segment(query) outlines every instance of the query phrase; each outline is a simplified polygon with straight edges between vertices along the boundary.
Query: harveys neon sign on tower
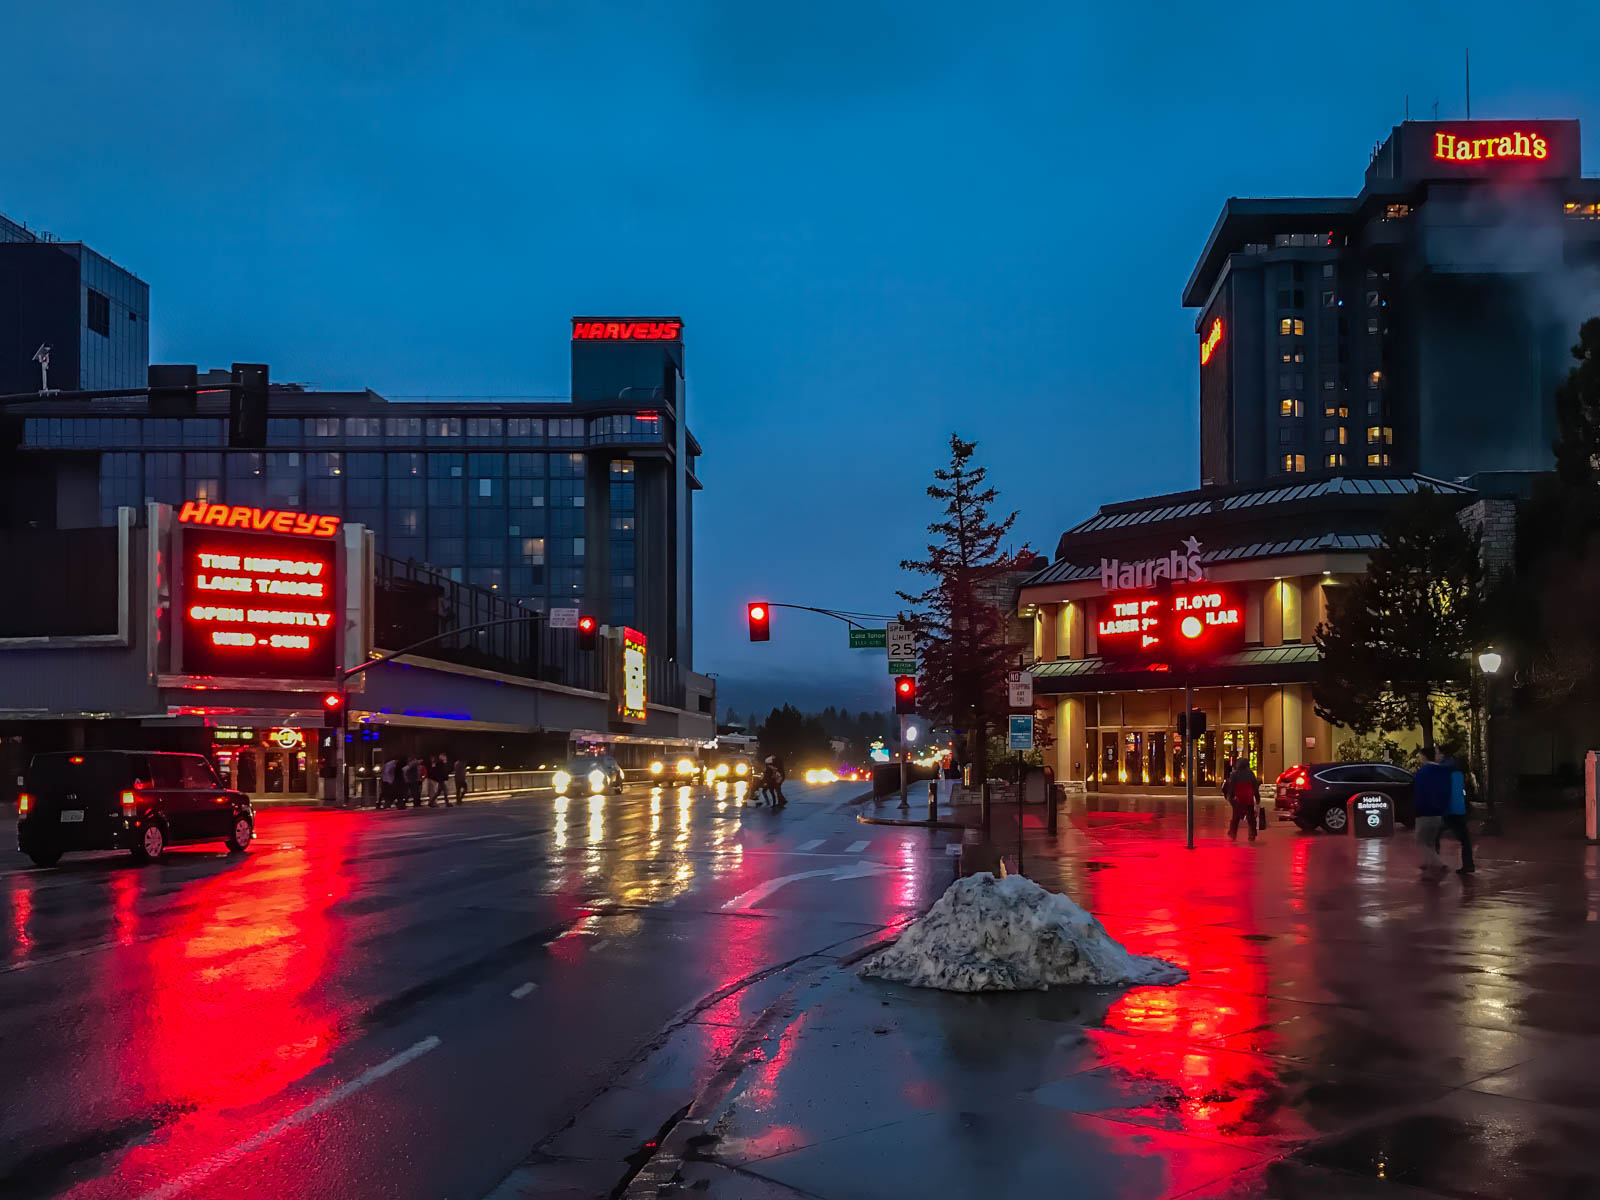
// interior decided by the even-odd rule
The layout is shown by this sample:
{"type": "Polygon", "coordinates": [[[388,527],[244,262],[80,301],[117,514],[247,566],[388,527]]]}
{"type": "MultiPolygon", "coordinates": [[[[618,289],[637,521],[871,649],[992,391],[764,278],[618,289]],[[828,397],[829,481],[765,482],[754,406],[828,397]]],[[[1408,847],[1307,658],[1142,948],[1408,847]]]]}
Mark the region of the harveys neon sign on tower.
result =
{"type": "Polygon", "coordinates": [[[176,625],[179,633],[177,650],[183,674],[261,678],[325,678],[334,675],[339,627],[338,516],[190,501],[181,507],[174,535],[176,625]]]}

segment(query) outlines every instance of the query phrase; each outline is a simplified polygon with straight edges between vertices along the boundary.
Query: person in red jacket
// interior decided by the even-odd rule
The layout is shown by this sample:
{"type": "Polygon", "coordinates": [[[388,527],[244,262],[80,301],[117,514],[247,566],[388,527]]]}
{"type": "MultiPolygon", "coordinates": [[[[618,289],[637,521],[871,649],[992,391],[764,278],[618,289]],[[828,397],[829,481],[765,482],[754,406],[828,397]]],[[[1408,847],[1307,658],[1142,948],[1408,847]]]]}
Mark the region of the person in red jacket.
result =
{"type": "Polygon", "coordinates": [[[1247,759],[1239,758],[1234,762],[1223,786],[1224,795],[1230,802],[1232,813],[1229,829],[1229,838],[1236,840],[1241,820],[1248,824],[1248,839],[1253,842],[1257,836],[1257,812],[1259,793],[1259,781],[1250,768],[1247,759]]]}

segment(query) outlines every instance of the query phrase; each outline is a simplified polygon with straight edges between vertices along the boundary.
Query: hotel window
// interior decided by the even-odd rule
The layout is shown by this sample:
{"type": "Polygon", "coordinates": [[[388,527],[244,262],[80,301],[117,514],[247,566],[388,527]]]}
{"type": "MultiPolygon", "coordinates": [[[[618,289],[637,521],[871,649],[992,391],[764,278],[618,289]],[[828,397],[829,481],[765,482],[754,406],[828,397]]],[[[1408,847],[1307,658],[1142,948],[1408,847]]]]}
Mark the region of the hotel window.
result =
{"type": "Polygon", "coordinates": [[[1386,453],[1372,453],[1367,456],[1367,465],[1370,467],[1386,467],[1390,465],[1390,456],[1386,453]]]}
{"type": "Polygon", "coordinates": [[[1377,335],[1380,331],[1379,319],[1374,317],[1367,320],[1367,333],[1370,335],[1377,335]]]}
{"type": "Polygon", "coordinates": [[[1385,211],[1385,219],[1393,220],[1398,219],[1402,219],[1410,215],[1411,209],[1408,204],[1399,203],[1387,205],[1385,211]]]}
{"type": "Polygon", "coordinates": [[[1376,291],[1369,291],[1367,294],[1367,307],[1374,308],[1380,306],[1380,293],[1376,291]]]}
{"type": "Polygon", "coordinates": [[[87,327],[93,332],[109,337],[110,327],[110,302],[108,297],[92,288],[87,288],[87,327]]]}
{"type": "Polygon", "coordinates": [[[1280,403],[1280,416],[1286,418],[1297,418],[1303,416],[1303,408],[1302,401],[1297,398],[1283,398],[1280,403]]]}
{"type": "Polygon", "coordinates": [[[1335,443],[1341,445],[1347,444],[1348,432],[1346,428],[1342,426],[1330,427],[1323,430],[1323,439],[1325,443],[1335,443]]]}
{"type": "Polygon", "coordinates": [[[1279,433],[1279,438],[1280,446],[1289,446],[1295,443],[1297,436],[1297,431],[1294,427],[1288,426],[1281,426],[1279,433]]]}
{"type": "Polygon", "coordinates": [[[1566,202],[1564,206],[1565,215],[1572,218],[1585,219],[1600,219],[1600,203],[1588,202],[1566,202]]]}
{"type": "Polygon", "coordinates": [[[1374,370],[1368,374],[1368,389],[1377,389],[1381,386],[1382,380],[1382,374],[1381,370],[1374,370]]]}
{"type": "Polygon", "coordinates": [[[343,423],[341,419],[336,417],[328,418],[309,418],[305,420],[305,435],[309,438],[341,438],[343,429],[343,423]]]}
{"type": "Polygon", "coordinates": [[[1335,268],[1333,264],[1327,263],[1322,266],[1322,277],[1325,279],[1333,279],[1335,272],[1335,268]]]}
{"type": "Polygon", "coordinates": [[[429,441],[454,439],[460,437],[462,433],[462,422],[460,417],[447,417],[443,418],[431,417],[425,419],[425,436],[429,441]]]}
{"type": "Polygon", "coordinates": [[[1328,468],[1342,467],[1344,464],[1344,456],[1340,453],[1330,453],[1325,456],[1324,465],[1328,468]]]}
{"type": "Polygon", "coordinates": [[[1322,307],[1331,309],[1335,307],[1335,292],[1330,290],[1322,292],[1322,307]]]}
{"type": "Polygon", "coordinates": [[[1367,430],[1367,440],[1369,444],[1393,444],[1393,431],[1391,426],[1370,426],[1367,430]]]}
{"type": "Polygon", "coordinates": [[[387,438],[393,441],[420,441],[422,432],[422,419],[418,417],[390,417],[385,420],[387,438]]]}
{"type": "Polygon", "coordinates": [[[382,432],[382,418],[376,417],[346,417],[345,422],[345,438],[352,440],[373,441],[379,439],[382,432]]]}
{"type": "Polygon", "coordinates": [[[1301,454],[1284,454],[1281,460],[1281,470],[1285,473],[1303,473],[1305,469],[1305,456],[1301,454]]]}
{"type": "Polygon", "coordinates": [[[1280,320],[1280,334],[1284,336],[1288,336],[1292,334],[1294,321],[1289,318],[1284,318],[1280,320]]]}
{"type": "Polygon", "coordinates": [[[1325,405],[1323,412],[1325,418],[1333,418],[1346,419],[1349,415],[1349,411],[1348,407],[1342,404],[1334,404],[1330,403],[1325,405]]]}

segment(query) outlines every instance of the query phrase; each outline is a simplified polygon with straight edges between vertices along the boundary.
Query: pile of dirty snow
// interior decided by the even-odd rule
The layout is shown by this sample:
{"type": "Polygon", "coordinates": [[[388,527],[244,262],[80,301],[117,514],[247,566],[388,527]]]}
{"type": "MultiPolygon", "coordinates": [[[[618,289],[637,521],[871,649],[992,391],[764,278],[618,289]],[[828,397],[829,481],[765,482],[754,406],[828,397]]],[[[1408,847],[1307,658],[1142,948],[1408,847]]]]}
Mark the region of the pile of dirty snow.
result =
{"type": "Polygon", "coordinates": [[[1044,989],[1067,984],[1107,985],[1172,984],[1186,977],[1183,970],[1158,958],[1133,955],[1107,934],[1095,918],[1064,895],[1051,893],[1021,875],[997,879],[987,872],[960,879],[893,946],[868,959],[861,968],[862,974],[915,986],[965,992],[1044,989]]]}

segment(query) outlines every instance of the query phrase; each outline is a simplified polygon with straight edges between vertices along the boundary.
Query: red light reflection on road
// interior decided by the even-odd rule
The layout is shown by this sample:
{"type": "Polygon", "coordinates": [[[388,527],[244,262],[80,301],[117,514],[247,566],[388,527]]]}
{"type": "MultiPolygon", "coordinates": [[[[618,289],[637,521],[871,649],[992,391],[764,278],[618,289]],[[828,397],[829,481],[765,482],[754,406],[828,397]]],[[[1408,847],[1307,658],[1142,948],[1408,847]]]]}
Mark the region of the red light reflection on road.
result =
{"type": "Polygon", "coordinates": [[[11,962],[20,962],[28,957],[34,947],[30,929],[33,909],[31,882],[23,881],[12,885],[10,892],[11,962]]]}

